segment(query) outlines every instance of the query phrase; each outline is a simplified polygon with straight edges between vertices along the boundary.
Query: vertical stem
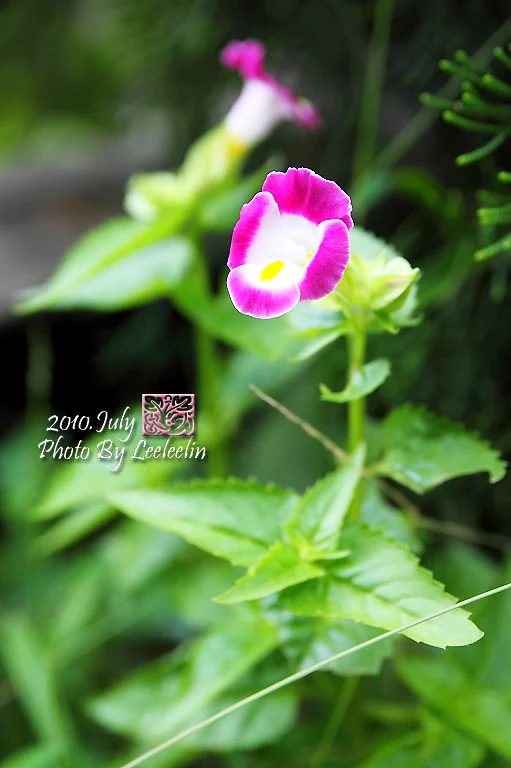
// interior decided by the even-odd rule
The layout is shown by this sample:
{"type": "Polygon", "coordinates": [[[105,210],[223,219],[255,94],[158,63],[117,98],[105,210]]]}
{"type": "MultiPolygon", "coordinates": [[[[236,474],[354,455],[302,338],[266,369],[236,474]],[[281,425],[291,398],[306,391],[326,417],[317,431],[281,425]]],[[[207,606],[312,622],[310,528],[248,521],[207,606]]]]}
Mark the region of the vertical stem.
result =
{"type": "MultiPolygon", "coordinates": [[[[207,423],[207,471],[210,478],[216,477],[221,478],[227,475],[227,445],[224,436],[221,432],[221,400],[219,390],[219,363],[217,346],[214,338],[202,328],[196,325],[195,330],[196,369],[198,391],[197,406],[204,416],[207,423]]],[[[211,292],[210,278],[201,248],[198,246],[196,269],[197,280],[202,282],[203,291],[211,292]]]]}
{"type": "MultiPolygon", "coordinates": [[[[365,424],[365,396],[348,402],[348,441],[349,451],[352,455],[364,440],[365,424]]],[[[358,323],[354,324],[349,340],[349,374],[350,378],[362,368],[365,359],[366,339],[365,318],[360,318],[358,323]]],[[[349,512],[351,519],[359,519],[363,496],[363,481],[361,478],[355,491],[349,512]]]]}
{"type": "Polygon", "coordinates": [[[358,685],[359,677],[347,677],[342,688],[336,705],[327,724],[324,732],[319,743],[315,754],[311,762],[311,766],[320,766],[325,764],[345,715],[355,693],[358,685]]]}
{"type": "Polygon", "coordinates": [[[46,318],[42,315],[34,318],[28,318],[26,333],[27,333],[27,359],[25,383],[26,387],[26,414],[28,423],[31,424],[48,412],[51,393],[52,375],[52,350],[50,333],[46,318]]]}
{"type": "MultiPolygon", "coordinates": [[[[350,453],[354,453],[364,438],[365,404],[365,398],[361,397],[348,403],[348,443],[350,453]]],[[[363,366],[365,357],[366,335],[364,327],[356,326],[349,338],[349,373],[350,379],[363,366]]]]}
{"type": "Polygon", "coordinates": [[[208,423],[207,468],[209,477],[224,477],[227,473],[227,466],[226,443],[223,435],[214,431],[216,427],[221,421],[218,387],[218,360],[215,340],[201,328],[196,327],[195,331],[198,389],[198,406],[206,416],[208,423]]]}
{"type": "Polygon", "coordinates": [[[394,0],[376,0],[374,10],[374,19],[372,36],[369,45],[366,70],[355,150],[352,182],[354,186],[367,171],[372,163],[374,155],[380,109],[381,99],[393,9],[394,0]]]}

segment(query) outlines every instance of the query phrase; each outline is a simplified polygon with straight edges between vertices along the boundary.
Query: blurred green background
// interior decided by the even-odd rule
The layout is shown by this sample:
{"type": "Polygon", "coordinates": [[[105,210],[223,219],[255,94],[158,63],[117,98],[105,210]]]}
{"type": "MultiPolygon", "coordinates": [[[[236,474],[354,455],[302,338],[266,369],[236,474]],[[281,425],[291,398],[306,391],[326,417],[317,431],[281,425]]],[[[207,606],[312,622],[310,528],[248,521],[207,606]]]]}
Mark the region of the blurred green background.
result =
{"type": "MultiPolygon", "coordinates": [[[[373,158],[362,183],[353,177],[357,132],[375,5],[372,0],[271,0],[255,3],[202,0],[11,0],[0,7],[0,354],[3,364],[0,410],[0,485],[2,512],[1,606],[13,619],[1,637],[4,656],[0,682],[0,757],[9,768],[60,766],[51,749],[22,752],[35,743],[73,745],[72,766],[114,765],[125,744],[86,716],[85,702],[142,662],[153,659],[210,622],[208,581],[221,588],[226,576],[173,539],[97,512],[95,525],[77,535],[64,531],[60,542],[45,543],[43,531],[27,521],[55,469],[36,457],[46,413],[96,415],[100,410],[118,411],[145,392],[194,392],[196,387],[191,328],[165,300],[121,313],[50,313],[25,319],[12,316],[11,308],[17,292],[45,281],[75,239],[93,225],[121,212],[125,182],[132,173],[177,166],[190,142],[222,118],[237,92],[237,82],[217,64],[220,50],[230,39],[258,38],[267,46],[270,71],[316,103],[325,123],[317,134],[304,134],[291,124],[282,125],[251,157],[248,169],[257,168],[271,152],[283,154],[285,165],[309,166],[354,194],[354,220],[394,244],[424,274],[420,290],[425,321],[415,329],[371,340],[370,357],[384,355],[392,361],[393,375],[372,400],[370,412],[376,419],[401,402],[424,403],[440,415],[464,422],[509,456],[511,445],[511,302],[509,298],[509,260],[475,266],[472,255],[482,241],[475,214],[479,189],[492,185],[496,159],[466,169],[455,166],[455,157],[478,146],[475,137],[445,124],[418,102],[421,91],[436,92],[446,82],[437,62],[460,48],[489,62],[493,46],[511,39],[507,0],[395,1],[373,158]]],[[[304,489],[331,465],[320,447],[256,400],[236,435],[230,469],[234,473],[304,489]]],[[[498,543],[511,534],[508,499],[511,488],[509,478],[491,488],[481,476],[453,481],[420,500],[423,515],[480,529],[498,543]]],[[[346,361],[327,352],[276,393],[280,400],[338,440],[345,428],[336,406],[319,402],[317,381],[340,388],[346,361]]],[[[448,587],[462,597],[479,590],[478,583],[456,574],[460,560],[485,574],[489,585],[504,561],[501,545],[454,551],[446,537],[420,532],[427,558],[439,560],[448,587]]],[[[304,732],[260,753],[205,758],[192,764],[240,767],[255,765],[308,765],[298,754],[311,729],[309,714],[329,707],[330,683],[324,682],[324,701],[306,703],[304,732]]],[[[217,235],[206,244],[219,285],[223,282],[229,236],[217,235]]],[[[359,765],[364,757],[358,744],[330,765],[359,765]]],[[[511,142],[499,150],[498,168],[511,168],[511,142]]]]}

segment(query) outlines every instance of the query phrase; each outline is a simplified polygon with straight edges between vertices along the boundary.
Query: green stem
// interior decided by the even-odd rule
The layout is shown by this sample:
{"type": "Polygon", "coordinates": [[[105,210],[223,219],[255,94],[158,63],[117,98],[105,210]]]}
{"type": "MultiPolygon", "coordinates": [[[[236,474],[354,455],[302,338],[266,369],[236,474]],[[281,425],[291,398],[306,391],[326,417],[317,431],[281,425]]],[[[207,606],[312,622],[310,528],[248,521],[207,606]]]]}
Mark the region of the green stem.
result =
{"type": "MultiPolygon", "coordinates": [[[[350,453],[354,453],[364,438],[365,404],[365,398],[361,397],[348,403],[348,443],[350,453]]],[[[353,329],[353,333],[349,338],[349,376],[350,380],[357,371],[364,365],[366,341],[365,329],[359,325],[353,329]]]]}
{"type": "Polygon", "coordinates": [[[208,476],[221,478],[227,475],[227,446],[223,435],[214,431],[221,422],[218,387],[218,360],[216,343],[212,337],[200,327],[195,328],[195,337],[197,368],[198,390],[197,406],[205,417],[207,422],[208,443],[207,448],[207,464],[208,476]]]}
{"type": "Polygon", "coordinates": [[[336,737],[345,715],[356,691],[359,681],[359,677],[348,677],[345,681],[340,693],[337,703],[326,726],[325,730],[318,745],[316,752],[311,762],[311,766],[320,766],[326,763],[329,756],[336,737]]]}
{"type": "Polygon", "coordinates": [[[353,184],[354,186],[369,169],[373,160],[375,148],[381,99],[393,9],[394,0],[377,0],[375,6],[373,31],[369,46],[365,79],[359,121],[353,168],[353,184]]]}
{"type": "Polygon", "coordinates": [[[27,352],[26,391],[27,406],[26,410],[28,423],[32,424],[49,412],[52,378],[52,354],[51,339],[48,325],[45,317],[40,315],[29,319],[27,326],[27,352]]]}
{"type": "MultiPolygon", "coordinates": [[[[352,455],[364,440],[365,424],[365,396],[348,402],[348,443],[349,451],[352,455]]],[[[364,319],[359,323],[353,326],[352,333],[349,337],[349,379],[364,365],[366,344],[366,333],[364,319]]],[[[349,512],[351,520],[359,518],[363,497],[363,481],[361,478],[355,491],[349,512]]]]}
{"type": "MultiPolygon", "coordinates": [[[[197,407],[206,426],[207,442],[207,473],[210,478],[224,478],[227,473],[227,444],[220,425],[222,424],[221,399],[219,389],[219,365],[218,350],[214,337],[198,325],[195,325],[195,334],[196,367],[197,387],[197,407]]],[[[210,292],[210,279],[203,253],[199,247],[196,268],[197,280],[202,281],[204,290],[210,292]]]]}

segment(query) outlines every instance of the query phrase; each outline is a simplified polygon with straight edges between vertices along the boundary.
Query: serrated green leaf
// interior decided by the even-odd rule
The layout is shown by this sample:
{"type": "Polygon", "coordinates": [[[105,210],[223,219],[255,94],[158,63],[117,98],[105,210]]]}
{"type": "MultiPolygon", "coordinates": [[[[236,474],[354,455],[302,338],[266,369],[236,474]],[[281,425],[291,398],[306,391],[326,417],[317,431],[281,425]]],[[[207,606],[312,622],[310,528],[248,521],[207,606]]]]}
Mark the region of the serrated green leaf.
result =
{"type": "Polygon", "coordinates": [[[377,389],[387,379],[390,374],[391,367],[389,361],[383,357],[363,365],[359,370],[354,371],[351,376],[345,389],[336,393],[332,391],[324,385],[320,385],[322,400],[329,402],[340,403],[344,403],[364,397],[377,389]]]}
{"type": "MultiPolygon", "coordinates": [[[[319,617],[309,617],[299,616],[270,606],[267,611],[268,618],[275,626],[283,652],[293,665],[293,671],[302,670],[341,651],[346,650],[370,639],[378,634],[378,630],[355,622],[319,617]]],[[[378,673],[384,660],[390,656],[392,651],[392,639],[387,639],[338,661],[325,668],[341,676],[358,675],[373,675],[378,673]]]]}
{"type": "Polygon", "coordinates": [[[281,537],[280,525],[286,520],[296,499],[294,492],[274,487],[265,487],[253,482],[235,481],[200,481],[175,486],[165,493],[147,491],[118,493],[111,497],[113,503],[122,511],[133,518],[180,536],[190,543],[236,565],[251,566],[263,556],[271,545],[281,537]]]}
{"type": "Polygon", "coordinates": [[[337,551],[343,523],[361,475],[366,448],[361,447],[350,462],[324,477],[307,491],[298,503],[285,527],[286,533],[305,559],[318,559],[323,555],[337,551]]]}
{"type": "Polygon", "coordinates": [[[424,701],[443,716],[446,721],[491,748],[504,757],[511,759],[511,702],[509,696],[499,691],[475,687],[470,673],[464,671],[449,658],[408,658],[399,661],[397,667],[399,674],[406,684],[424,701]]]}
{"type": "MultiPolygon", "coordinates": [[[[341,544],[351,550],[350,555],[330,569],[327,576],[285,590],[280,596],[280,604],[291,612],[304,615],[351,620],[388,630],[392,630],[434,611],[455,604],[456,600],[445,592],[443,586],[434,580],[430,572],[419,566],[417,557],[404,547],[360,523],[348,523],[343,529],[341,544]]],[[[450,645],[467,645],[477,640],[483,635],[470,620],[467,612],[460,609],[406,631],[405,635],[416,641],[443,648],[450,645]]]]}
{"type": "Polygon", "coordinates": [[[324,575],[325,571],[316,564],[303,560],[293,546],[282,541],[277,541],[259,561],[227,591],[215,598],[216,603],[235,603],[262,598],[280,591],[286,587],[306,581],[324,575]]]}
{"type": "Polygon", "coordinates": [[[384,455],[374,468],[377,474],[390,477],[418,493],[423,493],[452,478],[487,471],[492,483],[496,482],[504,476],[506,467],[498,452],[492,449],[476,434],[467,432],[463,426],[435,416],[419,406],[405,405],[393,411],[383,424],[384,455]]]}
{"type": "Polygon", "coordinates": [[[264,620],[252,612],[237,615],[235,620],[211,631],[191,644],[140,669],[110,690],[90,701],[88,708],[90,715],[104,727],[145,743],[153,744],[178,732],[196,718],[203,708],[228,689],[275,648],[277,641],[274,629],[264,620]]]}

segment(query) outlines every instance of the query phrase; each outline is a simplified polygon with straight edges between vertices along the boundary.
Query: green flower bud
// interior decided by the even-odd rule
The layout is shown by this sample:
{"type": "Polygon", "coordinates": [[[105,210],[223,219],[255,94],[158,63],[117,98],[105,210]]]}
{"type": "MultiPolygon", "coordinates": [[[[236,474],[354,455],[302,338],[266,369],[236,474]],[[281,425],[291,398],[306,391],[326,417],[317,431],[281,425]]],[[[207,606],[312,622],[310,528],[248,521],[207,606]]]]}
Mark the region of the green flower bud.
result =
{"type": "Polygon", "coordinates": [[[125,201],[125,208],[132,217],[146,221],[150,221],[167,212],[180,207],[187,208],[197,201],[230,185],[238,177],[241,165],[249,149],[232,138],[222,123],[199,138],[190,148],[181,167],[176,173],[162,172],[136,175],[129,181],[125,201]]]}
{"type": "Polygon", "coordinates": [[[331,296],[347,316],[364,309],[369,311],[371,318],[369,330],[385,330],[397,333],[399,327],[413,324],[416,320],[413,315],[416,304],[416,282],[420,275],[420,270],[411,266],[408,261],[396,252],[394,248],[359,227],[355,227],[350,234],[350,259],[343,278],[331,296]]]}

